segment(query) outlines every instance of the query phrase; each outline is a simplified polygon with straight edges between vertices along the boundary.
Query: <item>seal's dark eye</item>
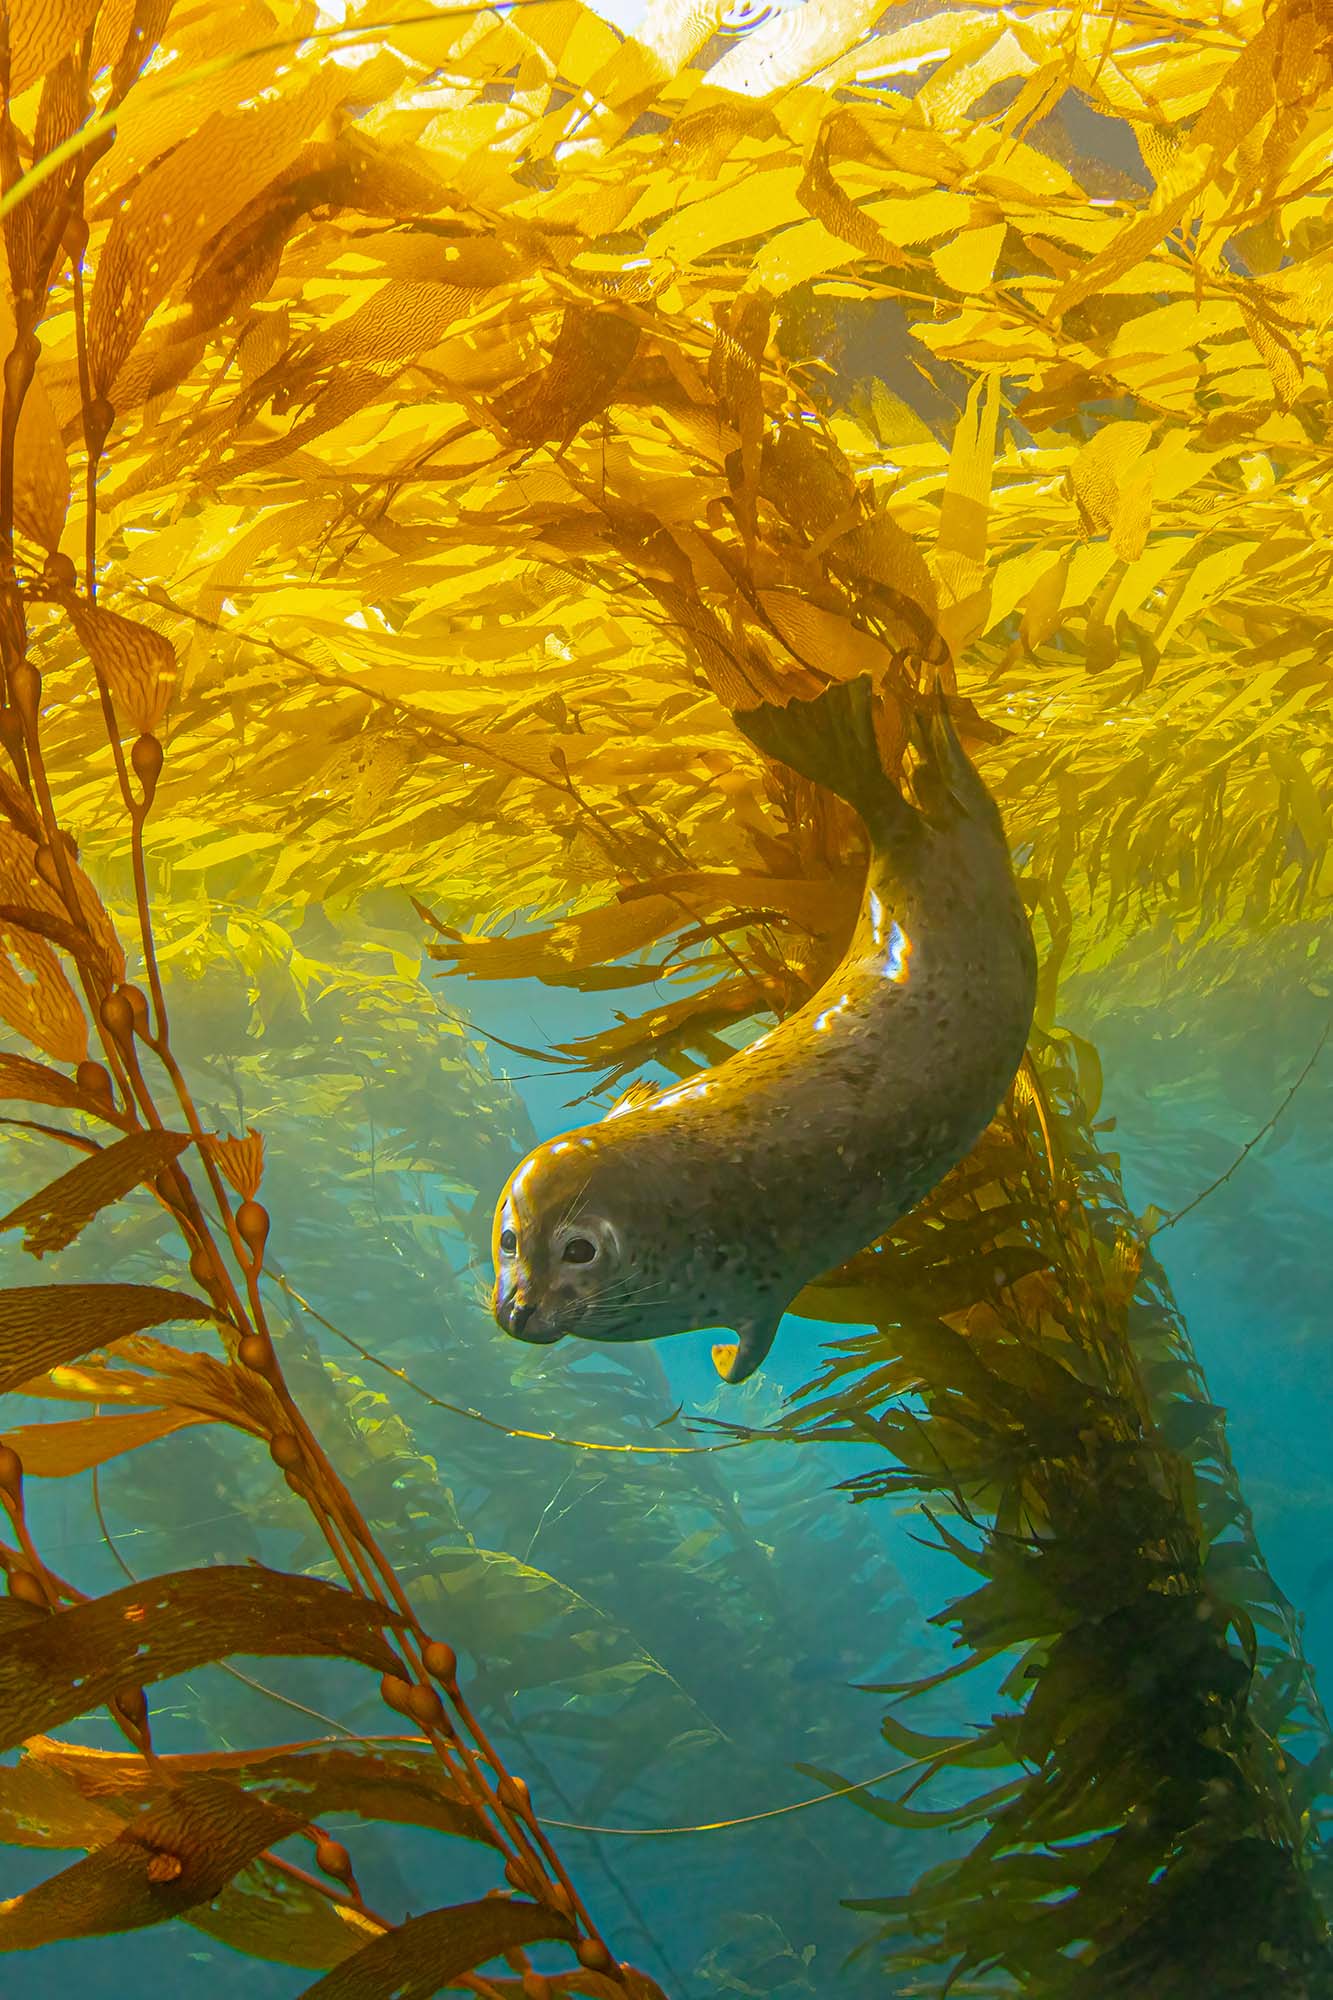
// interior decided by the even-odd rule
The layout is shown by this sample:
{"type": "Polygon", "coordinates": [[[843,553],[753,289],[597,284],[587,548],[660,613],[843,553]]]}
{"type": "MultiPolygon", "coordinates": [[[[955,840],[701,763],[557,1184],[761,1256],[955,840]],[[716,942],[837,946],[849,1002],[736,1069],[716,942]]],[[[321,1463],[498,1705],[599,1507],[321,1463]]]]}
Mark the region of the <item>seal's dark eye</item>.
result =
{"type": "Polygon", "coordinates": [[[589,1239],[584,1237],[575,1237],[566,1242],[563,1252],[564,1261],[579,1264],[586,1264],[594,1261],[597,1255],[597,1245],[589,1239]]]}
{"type": "Polygon", "coordinates": [[[500,1233],[499,1243],[502,1254],[510,1255],[516,1251],[516,1233],[511,1229],[506,1228],[500,1233]]]}

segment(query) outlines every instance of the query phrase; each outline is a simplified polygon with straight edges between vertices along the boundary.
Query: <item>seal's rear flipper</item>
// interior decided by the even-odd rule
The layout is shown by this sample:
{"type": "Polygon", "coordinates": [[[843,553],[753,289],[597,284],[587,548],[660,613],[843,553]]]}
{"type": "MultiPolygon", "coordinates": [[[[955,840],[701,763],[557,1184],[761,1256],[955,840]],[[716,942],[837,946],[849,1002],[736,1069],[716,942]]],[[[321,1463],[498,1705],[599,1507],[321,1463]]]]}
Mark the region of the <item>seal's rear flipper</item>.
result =
{"type": "Polygon", "coordinates": [[[913,780],[913,788],[919,803],[930,818],[947,817],[951,807],[970,817],[994,817],[996,811],[991,797],[961,743],[950,714],[942,681],[936,676],[931,709],[913,715],[913,736],[922,760],[913,780]]]}
{"type": "Polygon", "coordinates": [[[781,1312],[768,1318],[748,1322],[737,1329],[738,1339],[735,1344],[719,1343],[712,1347],[711,1354],[719,1376],[729,1384],[739,1384],[753,1374],[767,1356],[781,1320],[781,1312]]]}
{"type": "Polygon", "coordinates": [[[768,703],[733,714],[737,728],[765,753],[840,796],[858,811],[877,846],[888,848],[898,845],[920,827],[920,817],[883,770],[874,725],[874,700],[869,676],[863,674],[851,681],[835,683],[811,701],[795,700],[783,706],[768,703]]]}

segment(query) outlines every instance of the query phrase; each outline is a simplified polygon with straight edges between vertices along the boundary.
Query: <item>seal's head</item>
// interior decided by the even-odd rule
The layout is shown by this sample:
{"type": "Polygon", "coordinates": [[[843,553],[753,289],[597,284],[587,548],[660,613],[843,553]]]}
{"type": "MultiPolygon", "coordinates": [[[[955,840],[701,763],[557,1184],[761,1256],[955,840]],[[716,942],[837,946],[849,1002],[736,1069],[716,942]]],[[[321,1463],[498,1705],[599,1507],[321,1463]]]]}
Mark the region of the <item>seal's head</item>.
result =
{"type": "Polygon", "coordinates": [[[496,1274],[493,1311],[503,1331],[529,1342],[550,1344],[569,1332],[594,1341],[638,1338],[645,1277],[633,1250],[642,1233],[636,1229],[632,1198],[600,1153],[595,1137],[577,1133],[538,1148],[516,1169],[499,1200],[493,1227],[493,1252],[496,1274]]]}

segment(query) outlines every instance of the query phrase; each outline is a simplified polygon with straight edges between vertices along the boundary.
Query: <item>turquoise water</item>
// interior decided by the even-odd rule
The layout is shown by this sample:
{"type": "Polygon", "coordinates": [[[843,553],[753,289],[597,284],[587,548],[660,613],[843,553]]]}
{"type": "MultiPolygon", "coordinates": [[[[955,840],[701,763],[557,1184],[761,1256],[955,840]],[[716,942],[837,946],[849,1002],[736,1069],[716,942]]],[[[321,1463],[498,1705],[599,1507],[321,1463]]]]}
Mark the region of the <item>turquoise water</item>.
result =
{"type": "MultiPolygon", "coordinates": [[[[667,1835],[631,1831],[750,1818],[901,1763],[878,1735],[882,1698],[854,1684],[906,1679],[949,1663],[949,1639],[926,1621],[968,1582],[951,1558],[924,1546],[921,1514],[889,1502],[853,1507],[834,1484],[859,1468],[857,1451],[763,1444],[697,1458],[621,1460],[515,1437],[431,1406],[297,1313],[280,1342],[293,1386],[344,1469],[352,1434],[325,1394],[313,1347],[375,1389],[410,1430],[390,1433],[380,1474],[354,1487],[414,1595],[428,1576],[447,1579],[436,1628],[460,1647],[467,1681],[511,1767],[527,1775],[548,1818],[627,1830],[555,1835],[584,1894],[619,1947],[678,1996],[757,1993],[836,2000],[937,1990],[848,1955],[867,1930],[839,1899],[902,1892],[952,1840],[886,1826],[842,1799],[723,1830],[667,1835]],[[541,1578],[549,1612],[522,1611],[518,1575],[541,1578]]],[[[338,1148],[382,1147],[404,1108],[393,1082],[370,1077],[363,1123],[321,1133],[270,1115],[268,1179],[277,1261],[321,1313],[431,1393],[508,1423],[604,1441],[708,1442],[689,1422],[699,1412],[764,1423],[813,1372],[821,1329],[789,1320],[761,1377],[738,1393],[715,1383],[705,1335],[623,1350],[530,1349],[502,1340],[458,1267],[467,1252],[458,1232],[418,1229],[408,1258],[400,1223],[410,1179],[382,1169],[377,1188],[339,1178],[338,1148]]],[[[1330,1187],[1321,1154],[1333,1079],[1319,1066],[1269,1138],[1161,1244],[1215,1399],[1226,1405],[1238,1470],[1274,1575],[1307,1616],[1307,1647],[1317,1666],[1333,1652],[1325,1403],[1330,1187]]],[[[1320,1030],[1316,1000],[1270,994],[1261,1026],[1245,993],[1225,991],[1203,1015],[1085,1003],[1106,1062],[1106,1100],[1133,1205],[1177,1206],[1223,1170],[1280,1099],[1320,1030]]],[[[315,1566],[320,1554],[293,1506],[272,1507],[254,1447],[213,1430],[188,1432],[105,1469],[100,1490],[116,1546],[138,1574],[248,1553],[277,1566],[315,1566]]],[[[296,1995],[315,1974],[251,1961],[182,1923],[9,1958],[4,1991],[23,2000],[72,1989],[111,1997],[158,1984],[184,1995],[296,1995]]],[[[396,1914],[484,1893],[494,1874],[463,1842],[350,1823],[335,1828],[352,1849],[368,1903],[396,1914]]],[[[326,1727],[211,1669],[152,1691],[158,1749],[300,1740],[326,1727]]],[[[87,1480],[29,1483],[38,1544],[88,1590],[112,1589],[124,1578],[101,1543],[87,1480]]],[[[490,1033],[540,1046],[608,1020],[607,997],[447,985],[490,1033]]],[[[314,1662],[240,1662],[246,1673],[346,1726],[374,1732],[390,1721],[361,1670],[314,1662]]],[[[483,1086],[505,1109],[511,1152],[588,1116],[568,1082],[491,1049],[518,1076],[483,1086]]],[[[478,1114],[441,1083],[437,1102],[413,1107],[447,1159],[476,1155],[478,1114]]],[[[984,1723],[995,1688],[977,1674],[943,1691],[911,1718],[921,1728],[984,1723]]],[[[219,1072],[215,1019],[179,995],[177,1020],[184,1051],[219,1072]]],[[[14,1894],[73,1856],[4,1849],[3,1889],[14,1894]]],[[[92,1232],[39,1277],[94,1276],[101,1251],[92,1232]]],[[[101,1716],[69,1729],[74,1740],[117,1747],[101,1716]]],[[[410,1178],[441,1216],[443,1175],[410,1178]]],[[[35,1282],[34,1265],[9,1251],[6,1281],[35,1282]]],[[[17,1421],[73,1413],[34,1402],[17,1421]]]]}

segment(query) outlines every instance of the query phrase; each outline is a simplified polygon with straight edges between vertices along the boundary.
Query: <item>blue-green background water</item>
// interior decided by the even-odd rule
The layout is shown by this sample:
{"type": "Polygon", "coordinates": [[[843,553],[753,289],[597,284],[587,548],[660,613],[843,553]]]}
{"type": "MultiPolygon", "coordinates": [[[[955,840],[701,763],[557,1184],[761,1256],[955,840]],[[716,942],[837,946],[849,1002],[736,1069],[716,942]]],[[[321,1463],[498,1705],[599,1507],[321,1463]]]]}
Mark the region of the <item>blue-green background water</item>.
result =
{"type": "MultiPolygon", "coordinates": [[[[292,1381],[341,1466],[348,1467],[346,1418],[319,1403],[306,1338],[376,1395],[362,1442],[382,1455],[371,1517],[414,1594],[428,1575],[449,1579],[435,1629],[455,1641],[495,1739],[550,1818],[626,1828],[711,1822],[771,1811],[825,1788],[801,1763],[850,1784],[900,1762],[877,1734],[882,1698],[854,1684],[903,1679],[948,1663],[948,1638],[926,1621],[968,1582],[909,1506],[851,1506],[835,1483],[859,1468],[855,1450],[767,1445],[691,1460],[614,1460],[500,1433],[428,1405],[300,1316],[278,1336],[292,1381]],[[591,1647],[588,1682],[566,1657],[551,1680],[529,1671],[571,1630],[591,1647]],[[565,1590],[556,1618],[515,1607],[565,1590]]],[[[611,1441],[706,1442],[686,1425],[695,1412],[762,1422],[812,1374],[821,1328],[789,1320],[761,1377],[742,1393],[718,1388],[703,1335],[631,1350],[532,1350],[502,1340],[460,1266],[468,1251],[443,1201],[452,1159],[463,1182],[601,1107],[566,1108],[575,1086],[495,1047],[469,1053],[468,1088],[431,1060],[450,1040],[423,980],[398,1074],[353,1004],[268,1021],[272,1049],[339,1042],[358,1059],[363,1087],[322,1119],[297,1118],[300,1066],[267,1077],[234,996],[174,990],[178,1042],[214,1086],[217,1120],[254,1116],[267,1133],[273,1260],[327,1317],[432,1393],[507,1423],[611,1441]],[[415,1120],[436,1146],[443,1171],[403,1175],[393,1168],[393,1131],[415,1120]],[[403,1228],[409,1200],[423,1200],[443,1226],[403,1228]]],[[[1227,1406],[1232,1446],[1273,1574],[1306,1615],[1309,1655],[1333,1673],[1333,1594],[1325,1456],[1330,1185],[1322,1155],[1333,1087],[1325,1062],[1235,1174],[1159,1244],[1215,1399],[1227,1406]]],[[[841,1799],[733,1829],[667,1838],[557,1833],[562,1852],[619,1950],[654,1972],[673,1996],[758,1993],[848,2000],[915,1988],[848,1954],[866,1931],[839,1898],[900,1892],[949,1844],[943,1835],[889,1828],[841,1799]]],[[[1179,1207],[1225,1168],[1278,1104],[1318,1036],[1325,1002],[1305,989],[1265,993],[1232,976],[1202,1005],[1151,988],[1143,972],[1073,996],[1067,1018],[1102,1047],[1109,1115],[1133,1206],[1179,1207]]],[[[300,1509],[267,1503],[269,1469],[257,1446],[190,1430],[103,1471],[107,1522],[136,1574],[251,1554],[277,1566],[318,1566],[323,1548],[302,1532],[300,1509]]],[[[157,1982],[183,1994],[299,1994],[314,1974],[252,1962],[179,1922],[154,1932],[55,1947],[6,1961],[6,1991],[24,2000],[59,1989],[118,1996],[157,1982]]],[[[341,1824],[370,1904],[393,1916],[483,1893],[494,1879],[484,1855],[430,1834],[341,1824]]],[[[161,1750],[305,1739],[324,1728],[211,1669],[152,1691],[155,1742],[161,1750]]],[[[606,1023],[617,996],[448,983],[442,992],[491,1034],[540,1047],[606,1023]]],[[[86,1479],[29,1483],[34,1533],[50,1560],[90,1591],[124,1580],[101,1544],[86,1479]]],[[[240,1662],[247,1673],[349,1726],[371,1732],[390,1725],[369,1675],[324,1663],[240,1662]]],[[[172,1269],[149,1219],[137,1242],[90,1233],[40,1272],[42,1279],[102,1275],[112,1250],[135,1277],[172,1269]]],[[[986,1721],[996,1682],[971,1675],[912,1717],[919,1727],[986,1721]]],[[[14,1894],[74,1856],[2,1849],[3,1891],[14,1894]]],[[[105,1717],[70,1729],[74,1739],[118,1747],[105,1717]]],[[[12,1422],[74,1414],[68,1406],[31,1403],[12,1422]]],[[[35,1281],[9,1237],[5,1280],[35,1281]]],[[[25,1152],[10,1168],[28,1188],[37,1156],[25,1152]]]]}

